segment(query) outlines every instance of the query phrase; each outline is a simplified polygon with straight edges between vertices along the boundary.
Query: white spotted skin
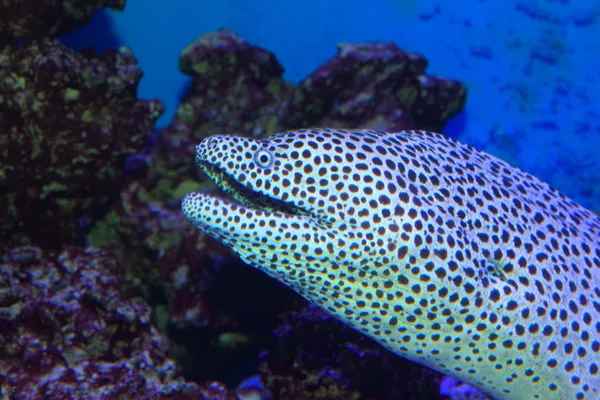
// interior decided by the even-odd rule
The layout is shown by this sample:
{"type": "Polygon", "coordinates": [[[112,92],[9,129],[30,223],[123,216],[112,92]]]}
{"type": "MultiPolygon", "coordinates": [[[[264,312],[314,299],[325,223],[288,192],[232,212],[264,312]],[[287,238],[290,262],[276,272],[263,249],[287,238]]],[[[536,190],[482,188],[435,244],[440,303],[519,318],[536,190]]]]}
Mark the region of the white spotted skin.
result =
{"type": "Polygon", "coordinates": [[[538,179],[494,157],[441,135],[419,131],[387,132],[315,129],[282,133],[261,140],[227,136],[208,137],[197,146],[197,163],[211,178],[244,205],[200,194],[189,194],[183,201],[183,213],[202,231],[226,244],[249,264],[278,279],[308,299],[397,354],[468,383],[496,399],[600,399],[600,219],[538,179]]]}

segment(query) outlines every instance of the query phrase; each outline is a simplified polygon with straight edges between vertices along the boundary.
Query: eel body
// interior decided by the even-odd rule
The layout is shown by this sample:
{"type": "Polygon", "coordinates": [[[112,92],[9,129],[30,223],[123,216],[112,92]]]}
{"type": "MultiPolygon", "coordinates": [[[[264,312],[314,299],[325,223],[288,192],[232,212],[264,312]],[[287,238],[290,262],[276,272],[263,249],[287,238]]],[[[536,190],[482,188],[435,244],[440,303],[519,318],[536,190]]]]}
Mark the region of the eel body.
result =
{"type": "Polygon", "coordinates": [[[182,203],[183,212],[196,227],[225,244],[249,264],[274,277],[335,316],[397,354],[468,383],[496,399],[600,399],[600,218],[552,189],[546,183],[494,157],[439,134],[419,131],[387,132],[316,129],[281,133],[261,140],[230,136],[212,136],[197,145],[196,162],[233,200],[197,193],[187,194],[182,203]]]}

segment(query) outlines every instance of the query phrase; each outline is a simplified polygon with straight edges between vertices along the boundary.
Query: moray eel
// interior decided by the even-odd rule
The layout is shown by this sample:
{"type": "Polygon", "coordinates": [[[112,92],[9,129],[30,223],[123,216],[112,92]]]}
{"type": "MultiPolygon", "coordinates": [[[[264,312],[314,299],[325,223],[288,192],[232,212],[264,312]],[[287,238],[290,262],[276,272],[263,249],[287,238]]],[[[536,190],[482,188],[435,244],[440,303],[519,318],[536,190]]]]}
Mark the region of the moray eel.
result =
{"type": "Polygon", "coordinates": [[[298,293],[397,354],[470,384],[496,399],[600,399],[600,218],[530,175],[494,157],[439,134],[420,131],[386,132],[315,129],[281,133],[261,140],[224,135],[206,138],[197,147],[196,161],[200,168],[233,199],[191,193],[182,200],[183,213],[197,228],[224,243],[248,263],[294,289],[298,293]]]}

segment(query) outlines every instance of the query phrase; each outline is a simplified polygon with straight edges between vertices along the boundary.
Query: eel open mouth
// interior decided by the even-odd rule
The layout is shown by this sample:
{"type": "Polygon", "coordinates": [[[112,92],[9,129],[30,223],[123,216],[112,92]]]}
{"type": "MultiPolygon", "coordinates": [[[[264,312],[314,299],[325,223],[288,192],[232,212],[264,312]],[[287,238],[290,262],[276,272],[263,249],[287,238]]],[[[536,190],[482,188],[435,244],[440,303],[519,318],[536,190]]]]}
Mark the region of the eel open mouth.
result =
{"type": "Polygon", "coordinates": [[[224,193],[231,198],[223,198],[222,201],[230,201],[233,203],[239,203],[247,208],[264,211],[299,216],[306,216],[312,218],[316,218],[313,214],[304,209],[286,201],[272,197],[257,191],[252,190],[250,187],[239,182],[222,169],[206,162],[199,162],[199,166],[206,174],[218,187],[224,193]]]}

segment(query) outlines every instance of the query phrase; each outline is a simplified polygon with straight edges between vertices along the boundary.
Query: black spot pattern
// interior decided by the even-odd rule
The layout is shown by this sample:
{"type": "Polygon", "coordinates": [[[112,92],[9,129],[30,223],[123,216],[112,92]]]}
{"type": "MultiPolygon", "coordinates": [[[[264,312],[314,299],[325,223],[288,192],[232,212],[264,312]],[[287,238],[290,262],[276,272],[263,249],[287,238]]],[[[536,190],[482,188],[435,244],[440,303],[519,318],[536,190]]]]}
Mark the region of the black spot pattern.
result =
{"type": "Polygon", "coordinates": [[[555,191],[536,178],[496,158],[438,134],[419,131],[387,132],[316,129],[282,133],[262,140],[225,136],[210,137],[197,146],[197,164],[222,188],[241,204],[201,194],[189,194],[183,201],[183,212],[199,229],[225,243],[246,262],[262,270],[398,354],[469,383],[497,399],[600,399],[600,218],[555,191]]]}

